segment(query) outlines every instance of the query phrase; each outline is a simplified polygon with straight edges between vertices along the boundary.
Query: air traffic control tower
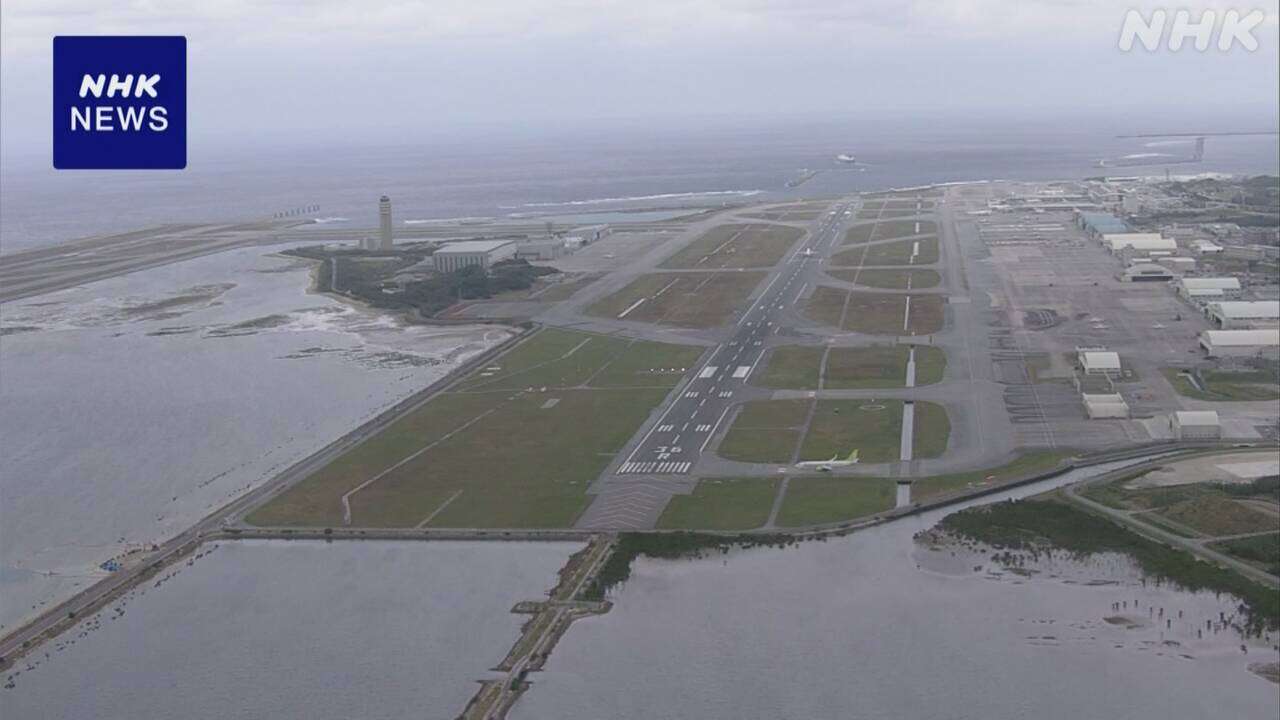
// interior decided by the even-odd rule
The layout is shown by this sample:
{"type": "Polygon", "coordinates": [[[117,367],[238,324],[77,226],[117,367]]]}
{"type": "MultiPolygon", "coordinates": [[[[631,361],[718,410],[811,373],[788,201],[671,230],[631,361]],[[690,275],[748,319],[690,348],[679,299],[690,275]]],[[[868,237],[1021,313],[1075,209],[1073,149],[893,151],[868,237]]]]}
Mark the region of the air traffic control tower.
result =
{"type": "Polygon", "coordinates": [[[389,196],[384,195],[379,198],[379,239],[378,250],[393,250],[391,203],[389,196]]]}

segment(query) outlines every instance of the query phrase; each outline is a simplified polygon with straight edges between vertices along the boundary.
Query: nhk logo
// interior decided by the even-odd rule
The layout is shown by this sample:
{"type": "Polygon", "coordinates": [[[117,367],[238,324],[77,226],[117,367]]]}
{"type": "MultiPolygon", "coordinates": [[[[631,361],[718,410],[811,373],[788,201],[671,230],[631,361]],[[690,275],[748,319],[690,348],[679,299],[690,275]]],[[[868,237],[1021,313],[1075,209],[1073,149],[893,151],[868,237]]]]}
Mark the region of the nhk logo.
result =
{"type": "Polygon", "coordinates": [[[183,169],[186,164],[186,39],[180,36],[62,36],[54,38],[53,106],[53,165],[59,169],[183,169]]]}
{"type": "Polygon", "coordinates": [[[1253,31],[1267,18],[1262,9],[1253,9],[1246,14],[1234,9],[1227,10],[1221,17],[1213,10],[1204,10],[1195,20],[1187,9],[1180,9],[1172,14],[1172,23],[1167,22],[1171,14],[1164,9],[1155,9],[1148,19],[1136,10],[1131,9],[1125,14],[1117,47],[1124,52],[1131,52],[1137,40],[1148,52],[1157,52],[1164,43],[1170,52],[1180,52],[1187,40],[1193,40],[1196,52],[1207,52],[1213,44],[1219,52],[1227,52],[1238,46],[1250,52],[1257,50],[1259,43],[1253,31]],[[1217,43],[1212,43],[1216,31],[1217,43]]]}

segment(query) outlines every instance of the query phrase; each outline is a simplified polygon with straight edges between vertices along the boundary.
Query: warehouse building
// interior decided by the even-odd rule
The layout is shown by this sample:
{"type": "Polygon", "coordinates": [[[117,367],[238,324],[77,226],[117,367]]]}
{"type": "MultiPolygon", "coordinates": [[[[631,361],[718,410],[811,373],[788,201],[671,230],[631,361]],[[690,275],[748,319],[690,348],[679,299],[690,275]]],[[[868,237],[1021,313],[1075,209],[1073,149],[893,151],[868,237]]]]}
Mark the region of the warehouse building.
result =
{"type": "Polygon", "coordinates": [[[1084,393],[1082,399],[1089,419],[1105,419],[1126,418],[1130,417],[1130,408],[1120,394],[1094,394],[1084,393]]]}
{"type": "Polygon", "coordinates": [[[433,255],[436,270],[440,272],[453,272],[468,266],[479,266],[485,269],[500,261],[514,259],[517,248],[516,242],[509,240],[478,240],[449,243],[437,250],[433,255]]]}
{"type": "Polygon", "coordinates": [[[1261,329],[1257,330],[1213,330],[1203,331],[1199,337],[1199,345],[1208,357],[1228,358],[1233,357],[1253,357],[1257,356],[1280,357],[1280,329],[1261,329]]]}
{"type": "Polygon", "coordinates": [[[1194,272],[1196,267],[1196,262],[1195,258],[1174,256],[1167,256],[1156,259],[1156,263],[1168,268],[1176,274],[1180,274],[1194,272]]]}
{"type": "Polygon", "coordinates": [[[1220,254],[1224,251],[1224,247],[1209,241],[1196,241],[1193,247],[1194,252],[1199,255],[1213,255],[1220,254]]]}
{"type": "Polygon", "coordinates": [[[1249,329],[1271,327],[1280,327],[1280,301],[1226,301],[1209,303],[1205,311],[1210,320],[1221,329],[1249,329]]]}
{"type": "Polygon", "coordinates": [[[1217,411],[1179,411],[1172,414],[1170,418],[1170,427],[1176,439],[1196,441],[1217,440],[1221,438],[1221,425],[1217,411]]]}
{"type": "Polygon", "coordinates": [[[1078,352],[1078,362],[1085,374],[1103,374],[1118,375],[1121,371],[1121,362],[1118,353],[1110,351],[1096,350],[1083,350],[1078,352]]]}
{"type": "Polygon", "coordinates": [[[1214,290],[1219,291],[1216,295],[1221,298],[1230,299],[1240,297],[1243,291],[1242,286],[1238,278],[1230,277],[1213,277],[1211,278],[1182,278],[1175,283],[1175,291],[1181,296],[1189,300],[1195,297],[1207,297],[1212,294],[1196,292],[1199,291],[1214,290]]]}
{"type": "Polygon", "coordinates": [[[1154,251],[1162,251],[1177,252],[1177,244],[1175,240],[1162,237],[1159,233],[1106,233],[1101,236],[1103,245],[1115,254],[1121,254],[1125,252],[1137,252],[1149,254],[1154,251]]]}
{"type": "Polygon", "coordinates": [[[1198,307],[1203,307],[1209,303],[1225,301],[1229,299],[1226,295],[1224,290],[1215,288],[1205,288],[1199,289],[1180,290],[1179,294],[1190,303],[1198,307]]]}

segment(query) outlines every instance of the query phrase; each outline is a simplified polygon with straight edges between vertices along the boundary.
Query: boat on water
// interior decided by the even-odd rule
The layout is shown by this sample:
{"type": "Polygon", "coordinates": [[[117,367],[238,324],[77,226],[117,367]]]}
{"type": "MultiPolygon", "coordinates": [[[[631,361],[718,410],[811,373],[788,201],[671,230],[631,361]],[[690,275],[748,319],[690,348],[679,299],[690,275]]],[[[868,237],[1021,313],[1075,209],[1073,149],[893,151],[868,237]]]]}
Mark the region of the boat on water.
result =
{"type": "Polygon", "coordinates": [[[841,153],[835,157],[837,162],[848,164],[855,164],[857,161],[855,156],[851,153],[841,153]]]}

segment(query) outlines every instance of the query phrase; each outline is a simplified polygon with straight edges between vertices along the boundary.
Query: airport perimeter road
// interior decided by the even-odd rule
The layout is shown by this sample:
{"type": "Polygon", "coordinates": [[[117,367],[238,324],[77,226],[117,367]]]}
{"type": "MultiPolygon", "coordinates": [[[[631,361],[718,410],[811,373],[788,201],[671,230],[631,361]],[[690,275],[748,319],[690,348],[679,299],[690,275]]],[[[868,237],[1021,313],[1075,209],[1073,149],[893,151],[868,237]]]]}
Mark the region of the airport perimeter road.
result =
{"type": "Polygon", "coordinates": [[[1207,543],[1221,538],[1202,539],[1185,538],[1142,521],[1132,513],[1109,507],[1078,494],[1081,485],[1073,485],[1064,487],[1064,494],[1071,501],[1095,513],[1106,516],[1132,531],[1168,546],[1184,550],[1207,561],[1229,568],[1250,579],[1272,588],[1280,587],[1280,583],[1275,576],[1247,563],[1207,547],[1207,543]]]}
{"type": "Polygon", "coordinates": [[[771,274],[763,291],[738,321],[729,339],[715,348],[685,384],[657,422],[652,425],[639,443],[615,468],[616,475],[676,475],[689,473],[732,407],[736,392],[745,386],[765,351],[768,336],[775,331],[779,315],[802,291],[810,269],[821,256],[821,249],[837,237],[842,228],[846,203],[821,220],[819,225],[771,274]]]}

